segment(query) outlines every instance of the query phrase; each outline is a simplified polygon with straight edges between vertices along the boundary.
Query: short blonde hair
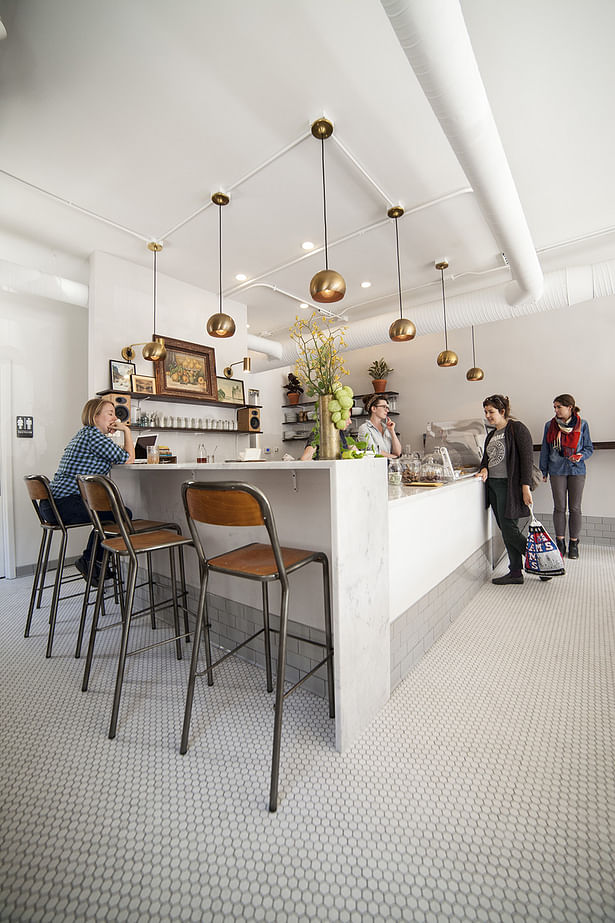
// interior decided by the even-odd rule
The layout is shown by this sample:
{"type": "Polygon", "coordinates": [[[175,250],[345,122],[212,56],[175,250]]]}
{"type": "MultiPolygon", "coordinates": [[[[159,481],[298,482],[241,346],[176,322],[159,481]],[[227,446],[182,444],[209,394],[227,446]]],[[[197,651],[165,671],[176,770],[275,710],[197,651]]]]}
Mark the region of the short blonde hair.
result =
{"type": "Polygon", "coordinates": [[[83,426],[96,426],[95,422],[95,418],[101,411],[105,404],[109,404],[114,407],[113,401],[106,397],[98,397],[87,401],[83,408],[81,418],[83,426]]]}

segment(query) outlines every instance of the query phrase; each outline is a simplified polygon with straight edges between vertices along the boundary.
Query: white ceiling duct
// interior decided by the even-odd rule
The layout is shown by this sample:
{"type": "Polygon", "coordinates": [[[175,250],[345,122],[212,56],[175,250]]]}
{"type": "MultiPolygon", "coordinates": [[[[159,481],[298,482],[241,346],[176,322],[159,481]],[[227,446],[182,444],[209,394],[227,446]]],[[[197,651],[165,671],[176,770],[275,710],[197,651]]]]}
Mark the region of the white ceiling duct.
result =
{"type": "MultiPolygon", "coordinates": [[[[544,276],[543,295],[536,301],[511,306],[506,297],[507,283],[491,288],[446,298],[447,322],[448,329],[459,329],[533,313],[555,310],[598,298],[615,294],[615,260],[555,271],[544,276]]],[[[347,350],[351,350],[390,343],[388,332],[389,325],[399,315],[395,312],[349,324],[344,335],[347,350]]],[[[429,335],[443,330],[442,300],[408,308],[407,313],[416,325],[418,335],[429,335]]],[[[297,354],[295,343],[288,337],[281,342],[282,352],[278,360],[270,363],[254,362],[252,368],[254,372],[293,365],[297,354]]],[[[412,348],[410,344],[406,347],[409,355],[412,348]]]]}
{"type": "Polygon", "coordinates": [[[247,338],[247,349],[263,353],[272,359],[280,359],[282,355],[282,345],[278,342],[254,335],[248,333],[247,338]]]}
{"type": "Polygon", "coordinates": [[[45,273],[38,270],[0,259],[0,291],[32,295],[83,307],[88,307],[88,286],[59,276],[45,273]]]}
{"type": "Polygon", "coordinates": [[[474,191],[484,216],[507,259],[515,281],[508,286],[507,298],[511,304],[540,298],[543,282],[542,271],[474,55],[459,2],[451,0],[381,0],[402,48],[474,191]]]}

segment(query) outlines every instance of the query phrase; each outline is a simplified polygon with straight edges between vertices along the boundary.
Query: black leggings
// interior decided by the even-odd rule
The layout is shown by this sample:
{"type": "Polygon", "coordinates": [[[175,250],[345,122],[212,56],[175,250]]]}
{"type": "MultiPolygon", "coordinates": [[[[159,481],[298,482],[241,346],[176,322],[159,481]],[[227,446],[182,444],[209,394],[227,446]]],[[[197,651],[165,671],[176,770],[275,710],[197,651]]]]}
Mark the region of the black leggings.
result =
{"type": "Polygon", "coordinates": [[[521,572],[526,549],[527,540],[518,527],[518,519],[509,519],[505,515],[508,485],[508,478],[487,478],[487,484],[489,501],[502,535],[509,559],[509,570],[521,572]]]}

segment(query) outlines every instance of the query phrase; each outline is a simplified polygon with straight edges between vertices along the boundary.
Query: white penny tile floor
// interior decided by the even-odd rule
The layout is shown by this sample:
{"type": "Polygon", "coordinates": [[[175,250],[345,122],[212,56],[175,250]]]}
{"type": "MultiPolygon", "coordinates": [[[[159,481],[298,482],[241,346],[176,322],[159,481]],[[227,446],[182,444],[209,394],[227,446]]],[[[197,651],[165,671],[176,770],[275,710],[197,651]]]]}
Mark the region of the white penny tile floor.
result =
{"type": "MultiPolygon", "coordinates": [[[[36,613],[32,638],[22,638],[31,579],[0,580],[2,741],[0,752],[0,919],[10,921],[315,921],[460,921],[592,923],[615,920],[614,858],[615,846],[615,554],[607,548],[585,546],[565,577],[543,583],[528,577],[523,587],[484,587],[395,692],[384,710],[347,754],[336,754],[325,701],[301,690],[286,700],[278,813],[267,812],[273,712],[260,669],[232,659],[219,670],[213,689],[198,681],[188,754],[178,754],[188,661],[177,662],[170,645],[129,660],[116,740],[107,740],[118,635],[115,629],[102,634],[87,694],[80,691],[83,663],[72,656],[80,603],[62,602],[52,660],[44,659],[47,609],[36,613]]],[[[134,634],[147,641],[151,630],[145,625],[134,634]]]]}

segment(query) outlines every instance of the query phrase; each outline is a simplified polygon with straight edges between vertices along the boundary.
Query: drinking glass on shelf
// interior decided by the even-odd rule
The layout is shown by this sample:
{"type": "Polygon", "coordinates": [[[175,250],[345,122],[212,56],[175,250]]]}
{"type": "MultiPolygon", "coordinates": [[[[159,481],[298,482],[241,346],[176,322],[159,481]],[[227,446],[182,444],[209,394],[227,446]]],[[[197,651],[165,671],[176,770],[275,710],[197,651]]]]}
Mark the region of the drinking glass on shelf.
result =
{"type": "Polygon", "coordinates": [[[147,447],[147,464],[159,464],[160,457],[159,453],[159,449],[157,445],[151,445],[147,447]]]}

